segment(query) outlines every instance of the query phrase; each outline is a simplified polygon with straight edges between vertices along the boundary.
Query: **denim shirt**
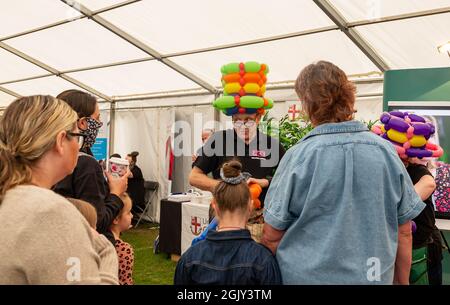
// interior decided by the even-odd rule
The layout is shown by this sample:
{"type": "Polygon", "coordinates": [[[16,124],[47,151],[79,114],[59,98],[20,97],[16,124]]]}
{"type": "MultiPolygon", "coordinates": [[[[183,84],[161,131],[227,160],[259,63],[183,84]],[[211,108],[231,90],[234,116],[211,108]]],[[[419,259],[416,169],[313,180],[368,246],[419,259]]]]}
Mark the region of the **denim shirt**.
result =
{"type": "Polygon", "coordinates": [[[192,246],[183,254],[178,263],[176,268],[174,280],[174,285],[192,285],[199,284],[222,285],[276,285],[281,284],[281,277],[279,268],[275,258],[272,254],[269,249],[252,240],[249,230],[239,230],[218,232],[213,230],[207,232],[206,239],[192,246]]]}
{"type": "Polygon", "coordinates": [[[355,121],[340,123],[331,123],[318,126],[299,143],[289,150],[281,161],[268,192],[264,214],[266,223],[279,230],[286,231],[278,247],[276,255],[285,284],[392,284],[398,241],[398,226],[416,217],[424,209],[425,205],[415,191],[405,167],[398,156],[392,144],[369,131],[362,123],[355,121]]]}

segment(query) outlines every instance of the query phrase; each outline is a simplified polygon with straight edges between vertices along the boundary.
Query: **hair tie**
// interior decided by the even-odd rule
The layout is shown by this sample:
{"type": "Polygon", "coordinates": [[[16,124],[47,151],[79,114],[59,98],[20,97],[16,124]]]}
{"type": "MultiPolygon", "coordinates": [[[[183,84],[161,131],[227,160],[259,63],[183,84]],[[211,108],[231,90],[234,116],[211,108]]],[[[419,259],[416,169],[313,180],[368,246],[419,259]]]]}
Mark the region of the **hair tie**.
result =
{"type": "Polygon", "coordinates": [[[220,175],[223,181],[228,184],[235,185],[239,184],[244,181],[251,177],[251,174],[247,172],[244,172],[239,175],[240,176],[232,177],[228,177],[230,178],[225,177],[224,173],[223,172],[223,168],[221,168],[220,171],[220,175]]]}

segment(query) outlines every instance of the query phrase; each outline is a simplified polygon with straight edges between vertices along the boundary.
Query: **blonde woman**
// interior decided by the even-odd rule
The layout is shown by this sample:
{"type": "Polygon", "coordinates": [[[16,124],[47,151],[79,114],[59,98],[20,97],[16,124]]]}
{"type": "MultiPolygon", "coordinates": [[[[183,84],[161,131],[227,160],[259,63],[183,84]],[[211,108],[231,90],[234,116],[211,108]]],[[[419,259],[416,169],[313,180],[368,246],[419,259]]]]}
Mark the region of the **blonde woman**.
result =
{"type": "Polygon", "coordinates": [[[53,185],[72,172],[77,162],[79,148],[83,141],[82,135],[78,133],[77,122],[77,114],[64,102],[49,96],[31,96],[17,99],[5,111],[0,123],[0,224],[0,284],[94,284],[98,283],[117,284],[118,261],[114,248],[105,237],[96,233],[73,205],[65,199],[50,190],[53,185]]]}

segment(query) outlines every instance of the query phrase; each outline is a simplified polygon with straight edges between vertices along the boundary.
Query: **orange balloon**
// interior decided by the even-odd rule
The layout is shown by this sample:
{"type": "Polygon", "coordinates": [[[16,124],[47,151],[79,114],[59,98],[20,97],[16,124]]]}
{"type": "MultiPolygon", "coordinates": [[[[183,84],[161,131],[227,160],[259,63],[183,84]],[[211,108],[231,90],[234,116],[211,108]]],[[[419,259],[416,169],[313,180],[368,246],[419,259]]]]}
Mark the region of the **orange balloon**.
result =
{"type": "Polygon", "coordinates": [[[246,73],[244,76],[245,81],[249,83],[257,83],[261,80],[261,76],[257,73],[246,73]]]}
{"type": "Polygon", "coordinates": [[[258,199],[253,199],[253,205],[255,209],[260,209],[261,207],[261,201],[258,199]]]}
{"type": "Polygon", "coordinates": [[[232,74],[228,74],[223,76],[222,79],[227,83],[232,83],[239,82],[241,78],[241,75],[238,73],[234,73],[232,74]]]}
{"type": "Polygon", "coordinates": [[[259,197],[262,192],[262,189],[260,185],[256,183],[252,183],[249,187],[251,195],[252,198],[254,199],[259,197]]]}

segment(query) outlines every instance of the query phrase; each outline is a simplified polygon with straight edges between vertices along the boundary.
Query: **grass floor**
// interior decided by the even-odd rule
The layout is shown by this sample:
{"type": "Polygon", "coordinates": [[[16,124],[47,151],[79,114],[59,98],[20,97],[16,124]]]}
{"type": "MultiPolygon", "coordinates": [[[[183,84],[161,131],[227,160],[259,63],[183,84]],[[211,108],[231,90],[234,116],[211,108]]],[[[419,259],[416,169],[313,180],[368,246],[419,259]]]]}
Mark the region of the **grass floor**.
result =
{"type": "Polygon", "coordinates": [[[135,260],[134,265],[133,278],[136,285],[142,284],[149,285],[173,285],[173,278],[176,265],[167,254],[153,254],[153,243],[159,233],[159,226],[151,224],[143,224],[141,223],[137,229],[134,228],[122,234],[122,239],[132,245],[134,249],[135,260]]]}

